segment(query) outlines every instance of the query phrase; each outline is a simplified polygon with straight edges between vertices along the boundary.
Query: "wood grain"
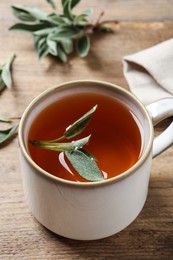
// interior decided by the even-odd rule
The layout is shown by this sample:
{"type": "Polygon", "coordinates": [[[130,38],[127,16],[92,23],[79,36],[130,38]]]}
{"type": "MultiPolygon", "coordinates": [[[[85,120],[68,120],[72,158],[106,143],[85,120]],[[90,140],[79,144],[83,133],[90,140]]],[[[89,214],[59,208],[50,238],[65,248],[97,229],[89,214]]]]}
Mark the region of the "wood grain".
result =
{"type": "MultiPolygon", "coordinates": [[[[112,259],[173,259],[173,146],[153,160],[148,198],[143,210],[136,220],[128,227],[117,235],[102,240],[86,242],[82,242],[65,239],[48,231],[35,220],[26,204],[24,196],[18,156],[19,151],[17,137],[0,149],[0,259],[63,259],[67,260],[98,259],[103,260],[112,259]]],[[[13,67],[14,88],[12,92],[5,90],[0,97],[0,116],[21,116],[25,108],[33,98],[46,89],[62,82],[77,79],[95,79],[107,81],[129,88],[123,74],[122,57],[149,47],[173,37],[173,9],[172,0],[145,0],[127,0],[97,0],[89,1],[83,0],[75,10],[79,12],[90,6],[94,8],[93,20],[97,19],[98,15],[104,10],[106,19],[116,19],[120,21],[114,34],[99,34],[92,37],[92,46],[90,54],[84,60],[72,55],[68,64],[63,64],[55,59],[49,58],[39,61],[33,47],[31,35],[23,32],[9,32],[8,29],[16,20],[9,7],[15,2],[11,0],[0,0],[0,63],[2,63],[13,53],[18,54],[13,67]]],[[[29,4],[37,5],[50,12],[50,8],[46,1],[37,0],[30,0],[29,4]]],[[[20,4],[26,4],[26,0],[19,0],[20,4]]]]}

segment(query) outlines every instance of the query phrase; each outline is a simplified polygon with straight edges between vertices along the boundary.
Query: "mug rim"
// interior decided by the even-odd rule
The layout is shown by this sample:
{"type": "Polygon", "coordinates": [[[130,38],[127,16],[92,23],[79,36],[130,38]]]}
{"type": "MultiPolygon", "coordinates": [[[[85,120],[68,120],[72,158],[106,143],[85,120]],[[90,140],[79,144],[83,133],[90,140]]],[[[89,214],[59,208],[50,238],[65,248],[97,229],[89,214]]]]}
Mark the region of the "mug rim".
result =
{"type": "Polygon", "coordinates": [[[101,186],[111,184],[122,180],[133,174],[136,170],[142,166],[147,159],[151,151],[153,140],[153,124],[148,112],[146,108],[139,100],[136,96],[129,91],[115,84],[104,81],[96,80],[72,80],[74,81],[69,81],[55,85],[47,89],[35,97],[29,104],[24,111],[20,121],[18,131],[18,135],[19,147],[23,155],[30,165],[41,175],[53,181],[59,182],[63,184],[81,187],[86,187],[101,186]],[[137,106],[141,108],[149,124],[149,130],[150,134],[147,146],[145,150],[141,155],[137,162],[131,167],[125,171],[118,175],[102,181],[88,182],[89,181],[83,182],[77,182],[69,180],[64,179],[56,176],[46,171],[36,164],[31,157],[28,152],[25,146],[23,138],[24,123],[32,108],[38,102],[44,97],[49,94],[53,92],[57,89],[63,87],[67,88],[69,86],[75,85],[81,83],[88,83],[101,85],[106,87],[107,86],[113,89],[115,88],[125,95],[131,98],[137,105],[137,106]]]}

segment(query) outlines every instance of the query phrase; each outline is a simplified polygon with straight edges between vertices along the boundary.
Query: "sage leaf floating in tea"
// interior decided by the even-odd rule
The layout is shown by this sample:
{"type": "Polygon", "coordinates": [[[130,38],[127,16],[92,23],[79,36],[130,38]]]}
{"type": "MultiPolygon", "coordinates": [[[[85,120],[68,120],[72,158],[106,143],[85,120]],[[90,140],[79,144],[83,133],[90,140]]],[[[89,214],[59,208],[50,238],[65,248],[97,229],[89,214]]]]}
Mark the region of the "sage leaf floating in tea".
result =
{"type": "Polygon", "coordinates": [[[92,181],[99,181],[104,180],[104,178],[95,161],[90,158],[86,153],[81,150],[75,150],[70,152],[66,150],[65,154],[71,163],[74,168],[81,176],[87,180],[92,181]]]}
{"type": "Polygon", "coordinates": [[[74,168],[79,174],[80,176],[89,181],[99,181],[104,180],[102,173],[98,167],[96,163],[97,161],[95,157],[83,148],[83,146],[87,144],[89,142],[91,135],[88,136],[78,140],[75,140],[71,142],[59,142],[65,139],[70,139],[82,133],[90,121],[94,112],[96,111],[97,107],[97,105],[96,105],[77,120],[69,126],[66,129],[64,135],[56,139],[48,141],[29,140],[29,143],[33,145],[40,148],[54,151],[63,152],[74,168]]]}
{"type": "MultiPolygon", "coordinates": [[[[82,116],[73,123],[67,127],[64,133],[64,135],[56,139],[48,141],[50,142],[48,143],[52,143],[57,142],[64,139],[70,139],[78,135],[83,132],[86,127],[91,119],[91,118],[93,114],[96,110],[97,109],[97,105],[95,105],[95,106],[82,116]]],[[[39,143],[45,143],[45,141],[39,141],[39,143]]]]}
{"type": "Polygon", "coordinates": [[[0,68],[0,92],[6,87],[10,89],[12,88],[12,82],[11,67],[14,60],[16,56],[14,53],[0,68]]]}
{"type": "Polygon", "coordinates": [[[96,104],[93,108],[86,113],[80,118],[71,125],[66,128],[65,135],[66,138],[69,139],[76,136],[84,131],[84,130],[88,124],[91,119],[91,118],[93,114],[96,110],[97,109],[97,105],[96,104]]]}
{"type": "Polygon", "coordinates": [[[82,147],[87,143],[88,143],[90,136],[83,138],[76,141],[73,141],[69,143],[55,143],[51,142],[37,141],[31,141],[30,143],[35,146],[45,149],[50,150],[62,152],[67,151],[72,151],[78,149],[82,147]]]}
{"type": "Polygon", "coordinates": [[[108,27],[113,30],[113,25],[117,23],[117,21],[104,21],[100,22],[101,15],[94,25],[91,23],[88,18],[92,13],[92,9],[88,8],[85,11],[78,15],[74,15],[72,11],[75,6],[81,1],[79,0],[61,0],[61,2],[63,11],[62,15],[56,12],[56,6],[53,0],[46,0],[51,6],[54,12],[47,14],[39,8],[35,7],[23,6],[17,5],[13,5],[12,8],[14,15],[23,22],[15,24],[8,29],[11,30],[19,30],[29,32],[33,35],[35,49],[38,54],[39,60],[50,54],[59,58],[63,62],[67,62],[69,55],[75,50],[80,57],[84,57],[88,55],[90,48],[90,34],[94,33],[99,30],[103,31],[107,31],[108,27]]]}
{"type": "Polygon", "coordinates": [[[95,156],[84,149],[82,148],[80,148],[80,152],[81,151],[92,160],[94,160],[96,163],[98,161],[95,156]]]}

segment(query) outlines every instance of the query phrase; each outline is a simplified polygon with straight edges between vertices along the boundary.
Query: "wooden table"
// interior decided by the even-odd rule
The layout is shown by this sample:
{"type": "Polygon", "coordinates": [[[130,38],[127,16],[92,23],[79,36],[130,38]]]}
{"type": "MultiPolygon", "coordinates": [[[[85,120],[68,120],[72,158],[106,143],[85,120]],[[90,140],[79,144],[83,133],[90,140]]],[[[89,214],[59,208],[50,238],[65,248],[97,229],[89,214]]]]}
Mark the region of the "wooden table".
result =
{"type": "MultiPolygon", "coordinates": [[[[121,232],[111,237],[102,240],[86,242],[75,241],[63,238],[48,231],[35,220],[27,206],[24,196],[18,154],[18,141],[16,137],[11,142],[0,148],[0,259],[84,259],[98,259],[102,260],[113,259],[173,259],[173,146],[153,160],[149,189],[148,199],[140,215],[131,225],[121,232]]],[[[89,1],[83,0],[76,8],[77,13],[88,7],[94,7],[93,19],[97,18],[101,11],[105,11],[105,19],[117,19],[119,23],[114,34],[100,34],[92,38],[92,46],[91,51],[87,58],[82,59],[74,55],[68,64],[63,64],[54,59],[46,58],[40,62],[33,48],[32,35],[21,32],[9,32],[8,28],[18,20],[13,16],[10,6],[16,1],[10,0],[0,0],[0,61],[1,65],[12,53],[18,54],[13,66],[14,87],[12,91],[4,90],[0,97],[0,116],[21,116],[25,108],[33,98],[46,89],[61,82],[78,79],[95,79],[107,81],[120,85],[125,88],[129,88],[123,74],[123,69],[121,60],[123,56],[139,51],[171,38],[173,34],[173,0],[145,0],[97,0],[89,1]]],[[[46,1],[36,0],[31,0],[27,3],[44,8],[48,13],[51,9],[46,1]]],[[[26,0],[20,0],[15,3],[26,4],[26,0]]]]}

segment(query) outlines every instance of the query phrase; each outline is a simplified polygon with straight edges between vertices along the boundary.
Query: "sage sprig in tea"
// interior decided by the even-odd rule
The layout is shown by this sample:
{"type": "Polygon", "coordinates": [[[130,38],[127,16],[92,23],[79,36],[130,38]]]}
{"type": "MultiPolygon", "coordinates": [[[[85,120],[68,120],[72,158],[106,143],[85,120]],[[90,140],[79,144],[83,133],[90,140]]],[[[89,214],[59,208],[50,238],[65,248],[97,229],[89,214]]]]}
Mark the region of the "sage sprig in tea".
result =
{"type": "Polygon", "coordinates": [[[60,142],[65,139],[70,139],[82,133],[90,121],[93,114],[96,111],[97,105],[96,105],[76,121],[65,129],[64,135],[54,140],[46,141],[30,140],[29,142],[33,145],[44,149],[56,151],[63,152],[72,165],[74,169],[78,172],[80,176],[87,180],[92,181],[99,181],[104,180],[103,174],[102,173],[98,167],[96,162],[96,158],[82,147],[87,144],[89,141],[91,137],[91,135],[88,136],[81,139],[70,142],[60,142]]]}
{"type": "Polygon", "coordinates": [[[112,30],[112,24],[117,23],[116,21],[104,21],[100,22],[98,18],[97,23],[92,24],[88,19],[92,12],[90,8],[78,15],[73,14],[72,10],[81,0],[61,0],[63,12],[62,14],[55,12],[56,6],[53,0],[47,0],[53,9],[53,12],[47,15],[46,13],[39,8],[35,7],[30,7],[17,5],[13,5],[12,7],[14,15],[23,22],[14,24],[9,30],[20,30],[32,33],[34,40],[34,45],[40,59],[41,59],[49,54],[59,57],[61,61],[65,62],[68,60],[68,56],[73,52],[76,51],[80,57],[86,57],[90,49],[90,34],[98,30],[112,30]]]}

